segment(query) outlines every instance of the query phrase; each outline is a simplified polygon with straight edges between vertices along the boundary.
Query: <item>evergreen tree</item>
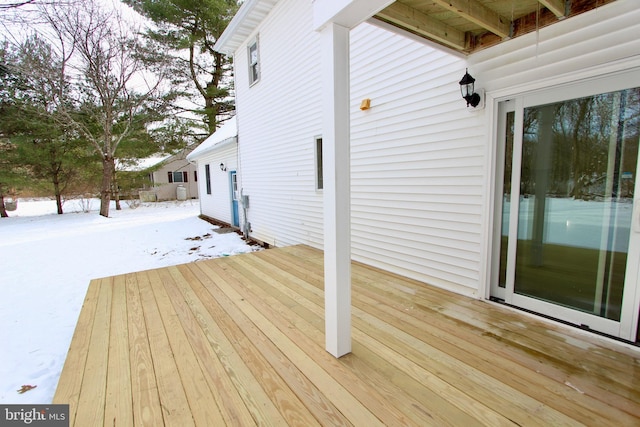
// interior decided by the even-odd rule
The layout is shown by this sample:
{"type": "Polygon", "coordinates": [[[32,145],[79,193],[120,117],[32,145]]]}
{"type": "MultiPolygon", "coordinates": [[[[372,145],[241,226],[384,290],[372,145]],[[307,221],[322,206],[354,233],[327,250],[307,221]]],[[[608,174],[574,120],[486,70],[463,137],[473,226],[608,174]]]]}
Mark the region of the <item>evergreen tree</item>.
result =
{"type": "Polygon", "coordinates": [[[61,62],[47,42],[35,35],[30,37],[17,47],[10,64],[7,68],[15,78],[5,80],[5,87],[10,97],[5,100],[0,128],[10,142],[13,166],[23,170],[28,170],[29,186],[34,189],[40,182],[46,182],[55,195],[58,215],[63,213],[63,198],[70,185],[82,175],[81,170],[95,163],[95,156],[87,148],[86,141],[64,121],[60,111],[62,104],[68,110],[70,101],[64,97],[69,91],[60,86],[69,86],[62,73],[61,62]]]}
{"type": "Polygon", "coordinates": [[[11,143],[5,125],[14,114],[15,100],[16,89],[22,84],[18,74],[12,71],[10,67],[12,60],[11,54],[5,44],[0,50],[0,217],[8,217],[7,211],[5,207],[5,197],[10,196],[15,197],[16,190],[24,186],[28,183],[28,171],[20,162],[17,152],[16,146],[11,143]]]}
{"type": "Polygon", "coordinates": [[[239,7],[236,0],[121,0],[155,23],[156,28],[148,30],[147,37],[159,46],[160,50],[173,53],[162,66],[170,68],[174,87],[184,88],[184,95],[188,96],[195,90],[200,96],[201,102],[198,107],[193,109],[185,108],[188,112],[195,113],[201,116],[205,125],[205,136],[216,131],[219,117],[228,115],[235,109],[231,97],[232,84],[230,60],[220,53],[213,50],[214,45],[239,7]]]}

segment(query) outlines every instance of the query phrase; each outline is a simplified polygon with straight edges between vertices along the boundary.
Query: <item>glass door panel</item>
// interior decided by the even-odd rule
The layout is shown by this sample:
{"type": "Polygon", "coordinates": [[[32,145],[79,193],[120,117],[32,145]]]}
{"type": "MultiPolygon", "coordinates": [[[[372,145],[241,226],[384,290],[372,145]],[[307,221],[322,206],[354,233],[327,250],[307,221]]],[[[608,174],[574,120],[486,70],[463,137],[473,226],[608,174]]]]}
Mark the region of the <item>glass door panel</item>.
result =
{"type": "Polygon", "coordinates": [[[514,293],[618,321],[620,317],[633,207],[634,186],[638,156],[638,105],[640,89],[630,89],[524,109],[522,153],[514,293]]]}
{"type": "MultiPolygon", "coordinates": [[[[573,86],[564,91],[556,90],[543,91],[498,103],[496,188],[491,296],[516,306],[630,340],[640,339],[640,195],[636,195],[640,133],[640,87],[618,90],[620,79],[612,78],[573,86]]],[[[633,78],[637,87],[640,78],[633,78]]]]}
{"type": "Polygon", "coordinates": [[[520,175],[520,205],[518,222],[520,226],[516,257],[515,293],[525,295],[619,321],[633,206],[634,181],[638,152],[638,114],[627,107],[630,98],[638,98],[638,90],[626,90],[524,109],[522,168],[520,175]]]}
{"type": "Polygon", "coordinates": [[[504,174],[502,186],[502,211],[500,229],[501,229],[500,248],[500,255],[499,262],[500,266],[498,278],[498,285],[501,289],[506,287],[506,273],[508,241],[509,231],[512,194],[511,189],[514,135],[515,111],[509,111],[505,114],[504,133],[505,131],[504,139],[505,143],[504,148],[504,174]]]}

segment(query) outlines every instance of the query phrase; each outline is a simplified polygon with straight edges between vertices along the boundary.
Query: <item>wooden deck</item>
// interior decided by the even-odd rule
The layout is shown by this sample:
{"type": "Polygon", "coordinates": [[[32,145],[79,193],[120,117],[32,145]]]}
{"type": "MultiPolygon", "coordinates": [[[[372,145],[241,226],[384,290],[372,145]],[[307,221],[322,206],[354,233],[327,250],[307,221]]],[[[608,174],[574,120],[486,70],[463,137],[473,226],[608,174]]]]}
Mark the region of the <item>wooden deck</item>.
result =
{"type": "Polygon", "coordinates": [[[71,426],[145,425],[149,426],[340,425],[495,426],[640,425],[640,352],[564,327],[553,325],[496,305],[456,295],[354,262],[353,269],[353,353],[337,360],[324,351],[322,252],[301,245],[95,280],[91,282],[53,403],[70,403],[71,426]]]}

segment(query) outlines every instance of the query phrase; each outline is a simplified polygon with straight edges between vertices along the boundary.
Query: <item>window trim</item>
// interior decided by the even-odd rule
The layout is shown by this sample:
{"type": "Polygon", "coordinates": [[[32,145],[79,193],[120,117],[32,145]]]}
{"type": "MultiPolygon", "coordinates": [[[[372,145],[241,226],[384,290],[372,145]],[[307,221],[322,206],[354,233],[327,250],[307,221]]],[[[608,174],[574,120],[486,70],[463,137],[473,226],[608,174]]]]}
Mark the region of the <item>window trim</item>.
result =
{"type": "Polygon", "coordinates": [[[169,183],[188,183],[188,172],[186,171],[168,171],[168,179],[169,183]]]}
{"type": "Polygon", "coordinates": [[[259,81],[261,76],[259,40],[258,35],[247,44],[248,75],[249,79],[249,86],[251,87],[259,81]],[[256,59],[255,63],[253,62],[251,57],[252,49],[255,45],[256,59]]]}
{"type": "Polygon", "coordinates": [[[315,189],[318,191],[322,191],[324,182],[323,175],[324,168],[323,165],[323,155],[322,151],[323,147],[323,139],[321,135],[314,136],[314,163],[315,189]]]}
{"type": "Polygon", "coordinates": [[[212,195],[211,179],[210,164],[205,164],[205,178],[206,194],[208,195],[212,195]]]}

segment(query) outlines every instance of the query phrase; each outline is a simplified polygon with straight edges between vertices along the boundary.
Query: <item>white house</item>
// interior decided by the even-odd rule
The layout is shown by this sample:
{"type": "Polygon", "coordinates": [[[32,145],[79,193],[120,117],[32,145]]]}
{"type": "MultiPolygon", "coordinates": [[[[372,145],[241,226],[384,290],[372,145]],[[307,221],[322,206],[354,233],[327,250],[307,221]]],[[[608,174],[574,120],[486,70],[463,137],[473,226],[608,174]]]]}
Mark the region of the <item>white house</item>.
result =
{"type": "Polygon", "coordinates": [[[640,197],[633,191],[637,182],[640,99],[640,5],[636,0],[580,2],[579,14],[560,1],[472,1],[456,8],[457,1],[361,0],[246,0],[215,47],[234,58],[238,137],[238,189],[251,200],[245,211],[252,238],[277,246],[303,243],[325,250],[325,301],[327,350],[338,357],[350,351],[350,258],[474,298],[496,300],[631,341],[637,341],[640,298],[640,197]],[[461,98],[461,79],[467,70],[475,79],[478,106],[472,107],[461,98]]]}
{"type": "Polygon", "coordinates": [[[205,140],[186,157],[188,161],[196,164],[197,170],[200,177],[199,187],[201,214],[222,223],[235,227],[240,227],[240,216],[239,195],[237,183],[238,151],[238,144],[236,118],[234,117],[224,122],[219,129],[205,140]]]}

